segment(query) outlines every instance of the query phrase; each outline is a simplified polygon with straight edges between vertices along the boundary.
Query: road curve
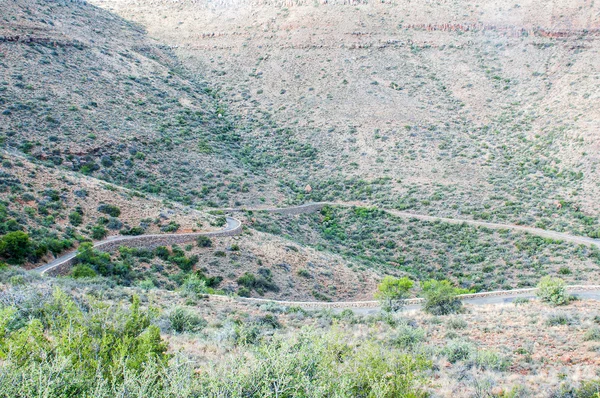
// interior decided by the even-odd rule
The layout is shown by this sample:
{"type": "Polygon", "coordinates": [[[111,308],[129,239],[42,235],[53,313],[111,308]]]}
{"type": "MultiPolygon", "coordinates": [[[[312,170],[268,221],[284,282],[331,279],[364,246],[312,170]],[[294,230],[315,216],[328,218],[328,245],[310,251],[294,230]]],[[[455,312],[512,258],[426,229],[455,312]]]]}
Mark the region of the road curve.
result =
{"type": "MultiPolygon", "coordinates": [[[[117,235],[109,237],[103,240],[96,242],[93,246],[97,248],[105,245],[109,243],[123,242],[126,246],[127,242],[138,241],[142,239],[155,238],[184,237],[188,237],[192,239],[199,236],[216,236],[225,232],[235,231],[239,229],[241,230],[241,222],[233,217],[226,217],[226,226],[220,231],[177,234],[151,234],[135,236],[121,236],[117,235]]],[[[38,267],[33,270],[42,274],[42,275],[55,268],[58,267],[71,260],[76,256],[77,251],[73,251],[56,258],[52,261],[42,266],[38,267]]]]}
{"type": "MultiPolygon", "coordinates": [[[[495,229],[506,229],[520,231],[543,237],[587,245],[600,245],[600,240],[596,239],[519,225],[493,223],[473,220],[448,218],[424,215],[398,211],[391,209],[381,209],[389,214],[399,217],[408,218],[414,218],[427,221],[439,221],[457,224],[465,224],[495,229]]],[[[241,301],[258,303],[267,302],[283,305],[311,308],[351,308],[358,312],[369,312],[378,310],[378,303],[374,301],[342,302],[318,302],[284,301],[254,298],[236,298],[241,301]]],[[[300,214],[318,211],[326,205],[350,207],[355,206],[372,207],[373,205],[361,202],[316,202],[283,208],[236,208],[218,209],[224,212],[242,212],[246,211],[291,214],[300,214]]],[[[131,236],[112,236],[106,239],[95,243],[93,247],[100,247],[109,243],[121,242],[125,243],[154,237],[159,238],[180,237],[215,236],[222,233],[237,230],[241,231],[241,222],[234,217],[226,217],[227,225],[220,231],[183,234],[162,234],[131,236]]],[[[516,289],[509,291],[487,292],[461,296],[462,300],[467,303],[479,305],[504,303],[513,301],[517,298],[535,298],[535,289],[516,289]]],[[[589,299],[600,300],[600,286],[568,286],[569,290],[576,296],[589,299]]],[[[63,255],[44,265],[33,270],[43,274],[73,259],[76,255],[76,250],[63,255]]],[[[409,309],[415,309],[420,307],[420,299],[412,299],[407,307],[409,309]]],[[[216,300],[232,300],[226,296],[210,296],[216,300]]]]}
{"type": "MultiPolygon", "coordinates": [[[[495,223],[465,219],[460,219],[432,216],[400,211],[392,209],[381,208],[380,210],[397,217],[406,218],[413,218],[421,220],[434,222],[438,221],[455,224],[465,224],[493,229],[505,229],[524,232],[546,238],[561,240],[578,244],[591,245],[596,245],[600,246],[600,239],[596,239],[588,237],[572,235],[565,233],[559,232],[521,225],[495,223]]],[[[316,202],[284,208],[251,208],[229,209],[220,209],[226,212],[255,211],[254,212],[262,211],[274,213],[281,213],[292,210],[297,210],[296,214],[309,211],[301,211],[304,210],[310,210],[314,211],[326,205],[346,207],[358,206],[361,207],[377,207],[371,204],[363,202],[316,202]]]]}

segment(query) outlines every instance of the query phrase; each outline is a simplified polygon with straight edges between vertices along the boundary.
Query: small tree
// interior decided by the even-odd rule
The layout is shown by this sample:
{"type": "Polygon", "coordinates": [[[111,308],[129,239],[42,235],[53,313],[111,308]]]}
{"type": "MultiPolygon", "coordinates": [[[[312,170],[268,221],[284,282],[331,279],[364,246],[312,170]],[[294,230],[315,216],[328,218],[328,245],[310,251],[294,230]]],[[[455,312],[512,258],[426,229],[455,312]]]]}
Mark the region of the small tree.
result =
{"type": "Polygon", "coordinates": [[[405,277],[401,278],[397,278],[390,276],[386,276],[378,286],[375,296],[380,302],[383,310],[389,312],[395,312],[400,310],[404,307],[405,301],[409,296],[409,292],[414,283],[409,279],[405,277]]]}
{"type": "Polygon", "coordinates": [[[8,233],[1,238],[0,239],[0,256],[5,257],[8,262],[18,264],[24,261],[28,254],[31,246],[31,242],[28,234],[21,231],[15,231],[8,233]]]}
{"type": "Polygon", "coordinates": [[[424,311],[434,315],[444,315],[461,312],[462,308],[462,301],[456,296],[459,294],[460,290],[451,285],[450,281],[444,280],[440,281],[434,280],[429,280],[431,281],[424,282],[422,286],[424,298],[425,298],[424,311]]]}
{"type": "Polygon", "coordinates": [[[568,304],[569,300],[569,296],[566,291],[565,283],[562,279],[546,276],[540,280],[538,286],[538,290],[536,294],[541,301],[549,303],[553,305],[564,305],[568,304]]]}

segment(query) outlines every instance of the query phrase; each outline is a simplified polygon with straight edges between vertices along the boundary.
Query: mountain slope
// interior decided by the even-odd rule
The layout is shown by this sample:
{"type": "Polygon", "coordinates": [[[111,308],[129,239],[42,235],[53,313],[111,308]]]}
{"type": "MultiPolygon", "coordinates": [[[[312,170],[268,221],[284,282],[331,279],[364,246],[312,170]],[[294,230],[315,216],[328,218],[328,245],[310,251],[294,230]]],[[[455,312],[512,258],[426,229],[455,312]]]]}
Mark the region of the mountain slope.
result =
{"type": "MultiPolygon", "coordinates": [[[[200,205],[231,204],[236,196],[250,201],[259,196],[256,192],[256,176],[249,173],[234,155],[240,150],[240,135],[216,92],[183,68],[169,49],[147,38],[142,28],[94,6],[78,2],[25,1],[3,2],[3,12],[0,21],[0,106],[3,122],[0,127],[0,134],[6,146],[17,149],[51,165],[58,165],[128,187],[159,194],[189,204],[195,203],[200,205]]],[[[268,186],[269,182],[264,180],[258,185],[268,186]]]]}
{"type": "MultiPolygon", "coordinates": [[[[234,109],[285,129],[296,141],[312,145],[316,151],[314,160],[276,170],[288,197],[298,200],[360,197],[395,207],[431,214],[508,221],[586,234],[597,231],[600,152],[598,78],[600,11],[596,3],[563,1],[518,3],[488,1],[415,4],[411,2],[288,2],[268,1],[198,2],[194,1],[145,3],[122,0],[98,0],[94,2],[146,27],[150,35],[175,47],[175,52],[189,68],[203,73],[218,87],[234,109]],[[355,192],[356,182],[376,183],[383,177],[383,184],[375,184],[376,192],[355,192]],[[309,196],[303,191],[307,181],[313,189],[309,196]]],[[[255,128],[247,132],[265,152],[270,150],[272,130],[255,128]]]]}

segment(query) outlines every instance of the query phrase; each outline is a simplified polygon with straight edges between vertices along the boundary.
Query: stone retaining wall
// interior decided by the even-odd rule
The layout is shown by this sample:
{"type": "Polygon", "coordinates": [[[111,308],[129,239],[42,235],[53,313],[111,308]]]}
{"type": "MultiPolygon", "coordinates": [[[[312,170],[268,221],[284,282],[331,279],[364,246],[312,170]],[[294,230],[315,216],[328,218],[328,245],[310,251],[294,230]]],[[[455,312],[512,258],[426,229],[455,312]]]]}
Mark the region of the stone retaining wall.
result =
{"type": "Polygon", "coordinates": [[[66,260],[60,264],[48,270],[44,273],[50,276],[63,276],[68,274],[71,268],[76,264],[74,264],[75,260],[74,261],[74,255],[73,257],[66,260]]]}
{"type": "MultiPolygon", "coordinates": [[[[228,296],[209,295],[211,301],[231,302],[237,301],[260,304],[261,303],[271,303],[283,306],[292,306],[313,309],[355,308],[374,308],[379,307],[379,301],[339,302],[314,302],[292,301],[285,301],[255,298],[232,297],[228,296]]],[[[526,289],[521,289],[476,293],[459,295],[458,297],[463,300],[491,297],[514,296],[523,294],[534,293],[538,288],[528,288],[526,289]]],[[[566,287],[569,292],[595,291],[600,290],[600,285],[572,285],[566,287]]],[[[413,305],[422,303],[424,298],[414,298],[406,300],[406,305],[413,305]]]]}
{"type": "MultiPolygon", "coordinates": [[[[153,249],[159,246],[170,246],[176,244],[182,244],[192,241],[200,236],[217,237],[222,237],[238,235],[242,232],[242,226],[240,223],[236,228],[220,231],[196,233],[158,235],[148,235],[120,237],[110,240],[98,243],[94,245],[95,249],[105,252],[112,252],[118,250],[120,246],[153,249]]],[[[67,259],[62,263],[46,271],[46,275],[53,276],[66,275],[74,264],[76,258],[72,257],[67,259]]]]}

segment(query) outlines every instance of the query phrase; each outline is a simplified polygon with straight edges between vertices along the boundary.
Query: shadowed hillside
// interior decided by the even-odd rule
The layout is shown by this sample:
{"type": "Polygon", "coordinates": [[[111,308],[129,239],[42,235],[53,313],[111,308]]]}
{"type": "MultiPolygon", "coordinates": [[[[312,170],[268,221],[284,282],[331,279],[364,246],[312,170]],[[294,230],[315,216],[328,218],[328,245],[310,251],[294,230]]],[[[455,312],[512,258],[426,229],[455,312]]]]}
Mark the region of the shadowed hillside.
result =
{"type": "MultiPolygon", "coordinates": [[[[0,131],[4,145],[35,157],[50,167],[60,166],[124,186],[156,194],[188,204],[213,205],[217,203],[232,204],[236,197],[249,202],[258,199],[256,174],[246,169],[239,159],[243,142],[238,124],[227,113],[227,106],[219,100],[219,95],[194,75],[186,71],[169,49],[147,38],[143,28],[96,7],[80,2],[4,1],[0,25],[0,105],[3,120],[0,131]]],[[[268,186],[270,181],[262,179],[259,186],[268,186]]]]}

